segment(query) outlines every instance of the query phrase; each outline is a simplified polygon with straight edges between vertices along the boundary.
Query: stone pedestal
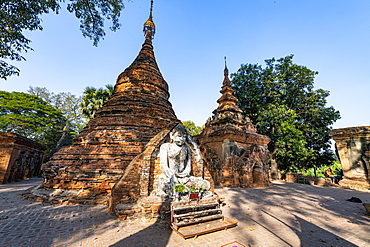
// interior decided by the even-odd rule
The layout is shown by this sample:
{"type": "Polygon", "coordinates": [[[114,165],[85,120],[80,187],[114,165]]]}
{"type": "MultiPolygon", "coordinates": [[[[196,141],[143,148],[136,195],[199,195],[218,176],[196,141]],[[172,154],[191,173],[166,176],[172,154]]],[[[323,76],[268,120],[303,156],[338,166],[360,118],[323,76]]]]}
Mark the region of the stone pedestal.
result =
{"type": "Polygon", "coordinates": [[[190,205],[188,206],[197,205],[201,205],[209,203],[218,203],[222,200],[218,195],[214,195],[210,197],[194,201],[190,200],[184,200],[180,202],[168,201],[164,201],[157,197],[153,196],[140,198],[136,203],[132,203],[118,204],[115,209],[115,213],[120,219],[125,220],[133,220],[140,219],[150,221],[156,220],[163,221],[169,223],[170,209],[171,204],[174,205],[190,205]]]}
{"type": "Polygon", "coordinates": [[[354,127],[338,129],[333,130],[330,135],[336,142],[336,146],[343,169],[343,173],[344,177],[339,183],[342,187],[360,190],[368,190],[370,187],[370,126],[365,126],[361,127],[354,127]]]}

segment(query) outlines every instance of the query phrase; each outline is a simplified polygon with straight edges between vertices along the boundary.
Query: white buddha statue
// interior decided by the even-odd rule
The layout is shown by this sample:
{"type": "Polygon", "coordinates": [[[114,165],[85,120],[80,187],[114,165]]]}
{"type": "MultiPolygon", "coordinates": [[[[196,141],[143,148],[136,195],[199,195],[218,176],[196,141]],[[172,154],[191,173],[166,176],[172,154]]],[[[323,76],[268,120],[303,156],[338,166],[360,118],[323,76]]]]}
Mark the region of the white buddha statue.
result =
{"type": "Polygon", "coordinates": [[[190,147],[185,143],[190,137],[187,132],[183,125],[179,124],[170,132],[170,142],[162,144],[160,148],[160,166],[162,173],[159,179],[157,193],[158,196],[165,196],[172,197],[173,193],[173,185],[180,183],[186,185],[190,183],[202,184],[205,191],[208,191],[210,188],[210,183],[202,178],[200,177],[195,177],[190,175],[191,171],[191,151],[190,147]]]}

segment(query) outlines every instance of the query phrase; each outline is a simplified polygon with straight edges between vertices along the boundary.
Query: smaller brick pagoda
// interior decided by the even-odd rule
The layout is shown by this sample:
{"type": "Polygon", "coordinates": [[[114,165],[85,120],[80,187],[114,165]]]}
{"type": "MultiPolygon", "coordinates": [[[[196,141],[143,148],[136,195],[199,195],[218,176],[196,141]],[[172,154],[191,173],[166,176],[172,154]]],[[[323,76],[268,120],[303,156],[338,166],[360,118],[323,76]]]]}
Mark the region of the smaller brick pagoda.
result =
{"type": "Polygon", "coordinates": [[[267,136],[257,134],[255,129],[250,119],[242,114],[242,110],[235,104],[239,101],[233,94],[234,90],[231,86],[229,78],[229,72],[225,62],[224,78],[221,91],[221,96],[218,100],[219,106],[213,113],[213,117],[208,119],[205,128],[201,134],[196,136],[196,140],[199,145],[207,166],[212,175],[215,185],[235,187],[263,187],[270,186],[269,173],[269,167],[267,161],[267,145],[270,140],[267,136]]]}
{"type": "Polygon", "coordinates": [[[42,145],[27,138],[17,134],[11,133],[0,132],[0,184],[11,182],[19,181],[33,177],[39,175],[42,162],[46,148],[42,145]]]}

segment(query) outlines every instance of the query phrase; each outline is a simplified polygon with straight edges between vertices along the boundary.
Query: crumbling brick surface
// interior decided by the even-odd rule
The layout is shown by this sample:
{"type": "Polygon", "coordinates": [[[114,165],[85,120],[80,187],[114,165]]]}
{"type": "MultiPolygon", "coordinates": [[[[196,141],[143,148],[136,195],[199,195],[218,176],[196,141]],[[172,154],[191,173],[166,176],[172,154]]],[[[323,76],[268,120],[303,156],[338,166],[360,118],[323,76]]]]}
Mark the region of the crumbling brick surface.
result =
{"type": "MultiPolygon", "coordinates": [[[[124,218],[141,217],[149,217],[149,215],[156,217],[155,215],[161,215],[165,210],[158,210],[153,214],[149,214],[144,207],[140,206],[139,209],[131,210],[132,207],[136,208],[140,205],[144,204],[153,207],[160,204],[167,205],[171,200],[163,198],[157,197],[156,193],[159,177],[162,173],[160,166],[160,162],[159,151],[162,144],[169,141],[169,134],[171,130],[168,128],[163,130],[153,138],[146,146],[143,152],[133,159],[126,169],[124,174],[113,188],[111,198],[110,196],[109,208],[110,212],[124,218]]],[[[192,176],[202,177],[210,182],[212,193],[214,189],[212,177],[202,161],[198,160],[193,150],[192,154],[191,171],[192,176]]]]}
{"type": "Polygon", "coordinates": [[[270,140],[268,137],[257,133],[255,128],[249,118],[243,115],[241,110],[236,104],[238,100],[233,95],[234,90],[231,88],[227,67],[225,71],[224,79],[221,91],[221,96],[218,100],[219,106],[214,112],[212,118],[209,118],[202,133],[194,138],[199,145],[207,167],[216,185],[234,187],[265,187],[270,185],[269,174],[269,168],[267,162],[267,145],[270,140]]]}
{"type": "MultiPolygon", "coordinates": [[[[76,138],[72,146],[63,148],[52,157],[43,167],[45,180],[42,185],[41,189],[52,189],[79,190],[81,193],[67,200],[79,203],[88,203],[101,201],[102,198],[109,196],[115,183],[124,175],[127,168],[134,158],[143,152],[149,141],[164,129],[170,129],[180,122],[176,116],[169,101],[168,85],[162,76],[155,60],[152,44],[150,40],[146,40],[138,56],[128,68],[118,76],[114,93],[111,97],[96,114],[95,118],[91,120],[76,138]]],[[[137,174],[133,173],[126,176],[132,176],[133,187],[131,193],[137,194],[134,188],[138,184],[137,174]]]]}
{"type": "Polygon", "coordinates": [[[11,133],[0,132],[0,184],[11,182],[18,181],[36,176],[40,174],[40,169],[44,154],[45,150],[44,146],[27,138],[17,134],[11,133]]]}

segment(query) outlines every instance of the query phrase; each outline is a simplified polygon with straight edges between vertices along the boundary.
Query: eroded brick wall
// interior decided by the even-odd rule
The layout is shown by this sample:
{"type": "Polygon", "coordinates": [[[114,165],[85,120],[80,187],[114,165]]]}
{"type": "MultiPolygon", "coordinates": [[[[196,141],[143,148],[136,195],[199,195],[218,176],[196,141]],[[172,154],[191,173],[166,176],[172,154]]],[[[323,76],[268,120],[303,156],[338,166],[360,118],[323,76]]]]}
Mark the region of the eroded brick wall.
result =
{"type": "MultiPolygon", "coordinates": [[[[127,168],[124,174],[114,187],[109,206],[112,212],[116,209],[116,205],[121,204],[135,204],[139,199],[155,195],[159,178],[162,173],[160,166],[159,148],[162,144],[169,141],[169,133],[172,129],[164,129],[146,145],[145,150],[133,160],[127,168]]],[[[192,146],[192,160],[191,164],[192,168],[191,175],[193,176],[202,177],[210,182],[212,192],[214,189],[214,184],[211,176],[208,170],[204,165],[200,156],[200,153],[196,153],[196,149],[192,145],[196,144],[187,143],[188,146],[192,146]]]]}
{"type": "MultiPolygon", "coordinates": [[[[106,199],[110,196],[113,187],[122,176],[128,176],[126,171],[132,162],[145,151],[147,144],[159,133],[164,129],[171,129],[180,122],[177,118],[168,99],[169,95],[167,82],[163,78],[156,63],[152,45],[150,40],[146,40],[139,54],[132,64],[119,75],[117,79],[114,92],[111,97],[96,114],[95,118],[89,121],[87,125],[75,139],[72,146],[63,148],[55,154],[43,168],[45,179],[41,189],[57,189],[79,191],[66,199],[69,203],[107,203],[106,199]]],[[[132,194],[136,194],[137,178],[137,171],[133,171],[132,178],[129,186],[132,194]]]]}
{"type": "Polygon", "coordinates": [[[39,175],[40,171],[41,164],[43,159],[45,149],[42,145],[22,136],[16,134],[0,132],[0,184],[3,183],[18,181],[39,175]]]}

